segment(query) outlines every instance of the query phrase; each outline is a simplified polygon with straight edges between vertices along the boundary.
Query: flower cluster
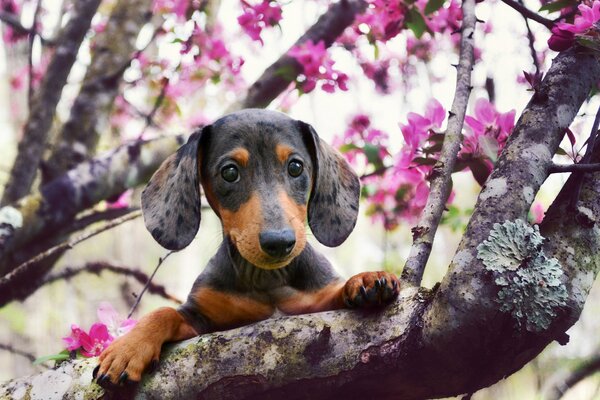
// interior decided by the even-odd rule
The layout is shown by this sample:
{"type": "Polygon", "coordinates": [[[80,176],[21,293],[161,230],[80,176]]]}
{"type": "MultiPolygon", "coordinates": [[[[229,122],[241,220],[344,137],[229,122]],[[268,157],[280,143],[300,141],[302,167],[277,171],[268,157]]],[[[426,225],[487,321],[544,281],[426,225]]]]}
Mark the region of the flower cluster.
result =
{"type": "Polygon", "coordinates": [[[110,303],[106,302],[101,302],[97,310],[97,315],[100,322],[93,324],[88,332],[83,331],[77,324],[71,324],[71,331],[70,336],[62,337],[68,351],[79,351],[84,357],[92,357],[99,356],[102,352],[115,338],[123,335],[132,329],[138,321],[131,319],[121,319],[110,303]]]}
{"type": "Polygon", "coordinates": [[[552,34],[548,41],[548,44],[551,49],[555,51],[562,51],[570,48],[578,37],[584,37],[593,27],[596,22],[600,20],[600,0],[595,0],[591,7],[581,3],[578,7],[580,14],[575,17],[573,24],[561,22],[556,24],[552,29],[552,34]]]}
{"type": "Polygon", "coordinates": [[[269,26],[276,26],[282,18],[282,12],[281,7],[275,0],[263,0],[259,3],[254,5],[249,4],[246,0],[241,0],[243,14],[237,18],[238,22],[243,29],[254,41],[259,41],[262,46],[263,42],[261,37],[261,33],[263,29],[269,26]]]}
{"type": "MultiPolygon", "coordinates": [[[[515,110],[513,110],[503,113],[498,112],[494,106],[487,99],[478,99],[475,105],[474,116],[465,116],[466,127],[460,157],[469,162],[477,162],[485,168],[488,175],[493,168],[493,164],[504,147],[509,136],[514,128],[515,110]]],[[[469,165],[473,171],[474,165],[469,165]]]]}
{"type": "Polygon", "coordinates": [[[430,100],[424,115],[409,112],[406,124],[399,124],[404,140],[404,145],[399,153],[392,157],[388,149],[388,135],[378,129],[372,128],[369,118],[364,115],[358,115],[353,118],[342,139],[335,143],[354,166],[372,167],[373,172],[365,175],[363,179],[367,203],[367,214],[377,221],[381,221],[386,229],[393,229],[403,220],[413,221],[418,216],[426,203],[429,192],[427,178],[436,159],[436,155],[432,153],[427,145],[437,133],[445,119],[445,110],[437,100],[430,100]]]}
{"type": "Polygon", "coordinates": [[[322,82],[320,86],[323,91],[330,93],[334,92],[336,87],[343,91],[347,91],[347,84],[348,76],[344,73],[333,68],[334,61],[328,56],[324,41],[320,41],[316,44],[310,40],[300,45],[293,47],[287,54],[296,59],[302,68],[302,73],[298,78],[298,86],[304,93],[308,93],[314,90],[318,82],[322,82]]]}
{"type": "MultiPolygon", "coordinates": [[[[389,147],[389,138],[387,134],[372,127],[368,116],[361,114],[355,116],[351,121],[343,136],[334,140],[334,144],[357,170],[363,171],[364,194],[367,202],[367,214],[376,220],[381,221],[386,229],[393,229],[403,221],[412,222],[419,216],[427,201],[429,190],[428,180],[433,166],[438,159],[444,137],[440,131],[446,118],[446,110],[436,99],[430,99],[424,114],[408,113],[407,122],[399,125],[404,142],[400,151],[392,157],[389,147]]],[[[455,171],[469,168],[478,182],[482,183],[487,178],[499,153],[503,148],[514,127],[515,110],[503,113],[497,111],[493,104],[484,99],[478,99],[475,105],[474,116],[465,116],[464,140],[455,171]]],[[[536,207],[534,218],[539,221],[539,211],[536,207]]]]}

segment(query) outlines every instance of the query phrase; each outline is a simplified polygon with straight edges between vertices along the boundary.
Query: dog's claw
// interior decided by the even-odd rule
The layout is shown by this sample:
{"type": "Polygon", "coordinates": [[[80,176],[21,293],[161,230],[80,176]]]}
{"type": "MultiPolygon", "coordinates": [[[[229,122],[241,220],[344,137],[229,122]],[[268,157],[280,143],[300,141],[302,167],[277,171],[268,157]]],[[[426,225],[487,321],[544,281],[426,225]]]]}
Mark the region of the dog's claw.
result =
{"type": "Polygon", "coordinates": [[[109,376],[105,374],[101,374],[98,378],[97,380],[97,384],[101,385],[101,386],[106,383],[110,381],[110,380],[109,376]]]}
{"type": "Polygon", "coordinates": [[[124,383],[128,380],[128,376],[127,372],[123,371],[120,375],[118,381],[118,383],[122,385],[124,383]]]}
{"type": "Polygon", "coordinates": [[[378,272],[370,272],[358,274],[351,278],[346,284],[344,291],[344,299],[345,303],[349,308],[377,306],[381,306],[390,303],[398,294],[399,284],[395,275],[387,272],[380,271],[378,272]]]}
{"type": "Polygon", "coordinates": [[[363,286],[361,286],[360,289],[360,293],[366,301],[367,298],[367,295],[366,288],[363,286]]]}
{"type": "Polygon", "coordinates": [[[155,372],[157,369],[159,365],[159,360],[155,359],[153,360],[152,360],[148,368],[148,372],[151,373],[155,372]]]}

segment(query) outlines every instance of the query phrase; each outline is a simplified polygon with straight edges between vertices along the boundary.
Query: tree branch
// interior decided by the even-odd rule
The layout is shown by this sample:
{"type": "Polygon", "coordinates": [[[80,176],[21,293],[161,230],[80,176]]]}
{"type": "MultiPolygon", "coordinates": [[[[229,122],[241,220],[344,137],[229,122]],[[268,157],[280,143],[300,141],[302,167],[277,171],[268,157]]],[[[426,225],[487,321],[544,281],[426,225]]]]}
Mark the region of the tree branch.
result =
{"type": "Polygon", "coordinates": [[[129,214],[111,221],[96,229],[91,230],[67,242],[62,243],[49,249],[44,252],[39,254],[16,267],[11,272],[0,278],[0,306],[5,304],[16,297],[16,294],[32,286],[29,277],[38,275],[35,270],[37,266],[42,265],[41,261],[55,254],[63,252],[88,239],[123,223],[142,216],[141,210],[137,210],[129,214]]]}
{"type": "Polygon", "coordinates": [[[56,107],[81,44],[93,18],[101,0],[81,0],[74,3],[74,9],[73,14],[62,32],[56,49],[43,80],[40,88],[35,96],[28,120],[25,126],[23,137],[18,146],[18,152],[7,184],[3,193],[0,205],[4,205],[14,202],[28,194],[31,188],[45,148],[56,107]]]}
{"type": "Polygon", "coordinates": [[[550,30],[554,27],[554,23],[552,20],[547,19],[532,11],[527,8],[518,2],[513,0],[501,0],[506,4],[520,13],[526,18],[530,19],[539,23],[543,25],[550,30]]]}
{"type": "Polygon", "coordinates": [[[32,26],[29,35],[28,63],[29,70],[28,73],[28,106],[30,110],[32,108],[33,92],[33,47],[35,40],[38,34],[37,29],[37,23],[40,11],[41,11],[41,0],[37,0],[36,7],[34,11],[32,26]]]}
{"type": "Polygon", "coordinates": [[[36,358],[34,355],[28,352],[14,348],[13,346],[8,344],[0,343],[0,350],[4,350],[9,352],[23,357],[28,359],[32,363],[36,358]]]}
{"type": "Polygon", "coordinates": [[[600,171],[600,163],[584,164],[579,163],[577,164],[562,165],[560,164],[553,164],[549,169],[549,173],[566,173],[573,172],[578,173],[589,172],[593,172],[600,171]]]}
{"type": "Polygon", "coordinates": [[[588,377],[600,371],[600,353],[598,353],[575,368],[566,376],[561,378],[553,385],[552,385],[548,391],[546,399],[549,400],[560,400],[568,390],[575,386],[578,383],[588,377]]]}
{"type": "Polygon", "coordinates": [[[460,54],[457,70],[457,78],[455,94],[439,159],[432,169],[430,181],[430,192],[419,221],[413,229],[413,243],[407,260],[402,273],[402,280],[410,285],[419,286],[430,254],[434,238],[452,187],[452,175],[462,140],[462,129],[471,89],[471,73],[474,61],[474,32],[476,21],[474,0],[464,0],[462,5],[463,19],[460,54]]]}
{"type": "Polygon", "coordinates": [[[46,285],[61,280],[68,280],[82,273],[92,273],[98,275],[104,271],[108,271],[121,275],[130,276],[136,280],[141,284],[145,285],[149,282],[147,292],[158,295],[175,303],[182,304],[181,300],[167,292],[166,288],[162,285],[150,282],[150,278],[146,273],[138,269],[133,269],[122,266],[115,265],[102,261],[99,262],[89,262],[80,267],[67,267],[59,272],[49,275],[41,282],[40,286],[46,285]]]}
{"type": "Polygon", "coordinates": [[[26,197],[13,205],[0,208],[0,276],[9,272],[14,266],[11,260],[13,252],[26,246],[31,242],[71,223],[76,214],[101,201],[120,194],[127,189],[143,184],[167,157],[176,151],[183,142],[183,136],[174,136],[145,141],[137,141],[127,144],[89,161],[81,164],[67,173],[40,188],[40,192],[26,197]]]}
{"type": "MultiPolygon", "coordinates": [[[[301,71],[301,67],[295,59],[285,53],[274,63],[265,70],[261,76],[249,89],[245,98],[230,108],[231,110],[245,108],[264,108],[274,100],[279,94],[285,90],[301,71]]],[[[331,6],[306,33],[297,40],[293,47],[308,41],[318,42],[323,40],[326,48],[331,46],[337,37],[342,34],[345,29],[353,23],[356,15],[364,11],[367,5],[366,0],[341,0],[331,6]]]]}
{"type": "Polygon", "coordinates": [[[104,31],[96,35],[92,45],[92,57],[81,86],[79,93],[72,106],[69,118],[63,125],[51,155],[43,165],[43,182],[50,181],[81,162],[90,158],[94,154],[102,129],[109,117],[124,73],[132,59],[132,54],[137,54],[135,43],[141,28],[151,19],[152,0],[120,0],[115,5],[109,17],[104,31]]]}
{"type": "MultiPolygon", "coordinates": [[[[9,26],[20,34],[33,34],[33,28],[28,28],[22,25],[17,15],[4,11],[0,10],[0,20],[4,23],[9,26]]],[[[55,42],[38,35],[43,45],[55,45],[55,42]]]]}

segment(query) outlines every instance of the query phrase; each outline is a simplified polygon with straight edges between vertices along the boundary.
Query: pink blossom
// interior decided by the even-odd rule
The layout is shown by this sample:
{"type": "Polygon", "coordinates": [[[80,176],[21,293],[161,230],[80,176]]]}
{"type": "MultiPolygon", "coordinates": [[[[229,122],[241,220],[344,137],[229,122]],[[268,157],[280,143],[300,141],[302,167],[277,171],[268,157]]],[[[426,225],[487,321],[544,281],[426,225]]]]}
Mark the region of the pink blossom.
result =
{"type": "Polygon", "coordinates": [[[106,347],[112,342],[113,338],[109,333],[106,325],[99,323],[94,323],[90,329],[89,333],[87,333],[81,329],[75,323],[71,327],[71,334],[68,336],[63,338],[63,341],[66,345],[68,350],[72,351],[80,349],[82,355],[86,357],[92,357],[99,356],[106,347]]]}
{"type": "Polygon", "coordinates": [[[308,93],[315,89],[318,82],[320,82],[322,90],[330,93],[335,91],[336,87],[343,91],[347,91],[347,84],[348,76],[342,72],[333,68],[334,61],[328,56],[324,41],[320,41],[316,44],[310,40],[300,45],[294,47],[287,53],[292,57],[296,59],[302,68],[302,75],[299,80],[298,85],[304,93],[308,93]]]}
{"type": "Polygon", "coordinates": [[[368,36],[371,41],[378,40],[382,42],[386,42],[396,36],[404,28],[405,22],[405,16],[408,9],[404,1],[400,0],[367,0],[368,6],[364,13],[356,17],[355,26],[356,32],[365,33],[360,31],[360,26],[367,26],[369,30],[368,36]]]}
{"type": "Polygon", "coordinates": [[[131,203],[133,190],[129,189],[120,194],[115,201],[108,201],[107,199],[107,208],[112,209],[126,208],[129,207],[131,203]]]}
{"type": "Polygon", "coordinates": [[[585,4],[579,4],[578,9],[580,14],[575,17],[573,24],[561,22],[557,23],[552,29],[552,34],[548,41],[548,44],[551,49],[557,51],[562,51],[568,49],[574,44],[576,37],[586,33],[589,29],[593,28],[594,24],[600,20],[600,0],[595,0],[592,5],[592,7],[590,7],[585,4]]]}
{"type": "Polygon", "coordinates": [[[265,0],[255,5],[250,5],[246,0],[241,0],[242,7],[244,12],[237,18],[238,22],[245,32],[254,40],[264,44],[260,34],[264,28],[270,26],[276,26],[282,18],[281,6],[275,0],[265,0]]]}
{"type": "Polygon", "coordinates": [[[439,129],[445,118],[445,111],[442,105],[435,99],[431,99],[426,106],[426,112],[424,116],[412,112],[407,114],[407,124],[400,124],[401,131],[405,142],[408,147],[406,150],[410,151],[412,155],[423,145],[425,140],[429,137],[433,129],[439,129]]]}
{"type": "MultiPolygon", "coordinates": [[[[505,113],[501,113],[497,112],[494,106],[487,100],[483,99],[478,99],[475,105],[475,116],[465,116],[465,122],[469,128],[468,132],[465,138],[473,138],[477,140],[482,136],[488,136],[495,139],[498,143],[498,153],[502,150],[510,133],[514,127],[515,109],[505,113]]],[[[475,154],[478,149],[472,149],[475,154]]]]}
{"type": "Polygon", "coordinates": [[[88,334],[76,324],[71,324],[71,331],[70,335],[62,338],[68,350],[71,351],[79,350],[84,357],[94,357],[100,355],[102,352],[115,338],[123,335],[133,328],[137,321],[130,319],[122,319],[109,302],[101,302],[97,310],[97,315],[100,322],[92,324],[88,334]]]}
{"type": "Polygon", "coordinates": [[[101,302],[97,310],[97,316],[100,322],[106,325],[109,331],[113,336],[118,337],[123,335],[133,328],[137,322],[136,320],[130,318],[126,319],[121,318],[117,312],[111,304],[107,302],[101,302]]]}
{"type": "Polygon", "coordinates": [[[556,26],[552,27],[552,34],[548,41],[548,45],[551,50],[558,51],[563,51],[569,48],[574,44],[575,40],[575,34],[572,32],[567,30],[563,30],[556,26]]]}
{"type": "Polygon", "coordinates": [[[387,148],[388,136],[385,132],[371,127],[370,117],[365,114],[357,114],[352,119],[343,136],[334,138],[334,146],[341,148],[344,155],[349,162],[355,166],[360,168],[364,168],[370,163],[365,156],[364,149],[365,145],[373,146],[379,149],[378,157],[382,160],[389,155],[387,148]]]}
{"type": "Polygon", "coordinates": [[[530,211],[532,219],[534,224],[540,224],[544,218],[545,212],[543,205],[539,202],[535,202],[532,206],[530,211]]]}

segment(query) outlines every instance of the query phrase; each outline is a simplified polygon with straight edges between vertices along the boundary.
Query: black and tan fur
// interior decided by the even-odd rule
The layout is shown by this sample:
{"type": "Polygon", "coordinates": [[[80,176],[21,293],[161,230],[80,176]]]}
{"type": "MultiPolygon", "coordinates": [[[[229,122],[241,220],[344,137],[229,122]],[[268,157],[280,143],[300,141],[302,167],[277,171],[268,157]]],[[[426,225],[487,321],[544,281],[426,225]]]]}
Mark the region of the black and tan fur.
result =
{"type": "Polygon", "coordinates": [[[187,143],[165,161],[152,178],[142,195],[142,205],[146,226],[156,240],[167,249],[182,249],[192,241],[200,225],[200,185],[204,189],[205,197],[222,222],[224,239],[216,254],[196,280],[186,302],[179,309],[163,308],[143,317],[132,331],[112,343],[102,354],[95,372],[98,382],[106,386],[139,380],[147,366],[158,359],[163,342],[181,340],[208,332],[240,326],[268,318],[277,310],[289,314],[296,314],[387,303],[398,295],[398,280],[394,275],[383,272],[365,272],[344,281],[335,272],[328,261],[307,243],[305,229],[306,219],[316,239],[328,246],[337,246],[345,240],[354,228],[358,211],[359,180],[342,156],[320,139],[311,126],[276,112],[261,110],[244,110],[226,116],[192,135],[187,143]],[[239,180],[229,183],[222,176],[223,168],[233,166],[238,170],[239,180]],[[288,171],[291,162],[303,164],[302,173],[295,177],[288,171]]]}

